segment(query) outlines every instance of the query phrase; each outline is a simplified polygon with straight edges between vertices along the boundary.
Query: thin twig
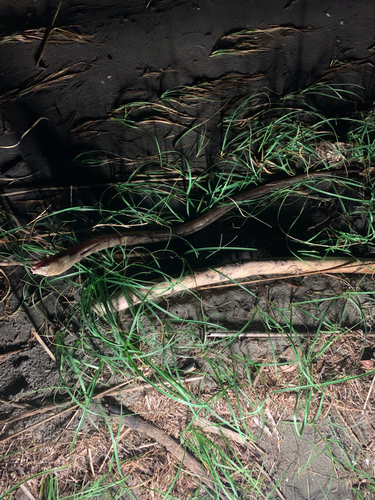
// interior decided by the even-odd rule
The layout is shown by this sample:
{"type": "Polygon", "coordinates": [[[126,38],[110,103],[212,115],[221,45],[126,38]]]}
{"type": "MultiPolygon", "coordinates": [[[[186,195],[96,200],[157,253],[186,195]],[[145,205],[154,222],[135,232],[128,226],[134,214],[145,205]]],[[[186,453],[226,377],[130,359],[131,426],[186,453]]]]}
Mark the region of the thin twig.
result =
{"type": "Polygon", "coordinates": [[[20,488],[23,492],[29,499],[30,500],[36,500],[36,499],[26,487],[23,483],[22,485],[21,483],[20,488]]]}
{"type": "Polygon", "coordinates": [[[275,491],[278,495],[281,500],[286,500],[284,496],[279,489],[275,484],[273,480],[270,475],[266,472],[262,466],[256,462],[255,463],[261,473],[267,478],[274,487],[275,491]]]}
{"type": "Polygon", "coordinates": [[[95,473],[93,464],[91,448],[88,448],[88,453],[89,457],[90,465],[91,472],[93,477],[95,477],[95,473]]]}
{"type": "MultiPolygon", "coordinates": [[[[0,403],[11,406],[12,407],[21,409],[25,409],[25,405],[20,404],[9,401],[3,398],[0,398],[0,403]]],[[[17,351],[15,352],[20,352],[18,351],[17,351]]]]}
{"type": "Polygon", "coordinates": [[[6,290],[2,290],[0,293],[0,302],[2,302],[7,298],[9,294],[11,289],[9,280],[7,276],[2,269],[0,269],[0,273],[3,277],[4,283],[4,289],[6,290]]]}
{"type": "MultiPolygon", "coordinates": [[[[126,381],[118,385],[118,386],[107,389],[93,396],[93,401],[104,396],[116,393],[120,393],[121,395],[146,389],[147,388],[154,388],[154,385],[147,383],[125,389],[123,389],[124,386],[129,385],[130,382],[126,381]]],[[[75,404],[43,420],[21,430],[0,440],[0,444],[9,440],[13,439],[18,436],[50,421],[61,416],[66,413],[80,408],[80,404],[75,404]]],[[[35,415],[48,412],[64,406],[70,403],[63,403],[59,405],[51,405],[47,407],[37,409],[26,413],[2,423],[9,424],[15,421],[35,415]]],[[[182,383],[189,383],[199,381],[203,379],[203,376],[195,376],[182,379],[182,383]]],[[[169,386],[172,384],[165,382],[163,386],[169,386]]]]}
{"type": "Polygon", "coordinates": [[[356,443],[360,446],[360,445],[359,441],[357,437],[350,426],[348,425],[343,416],[339,410],[337,410],[337,413],[340,417],[343,423],[344,427],[348,433],[349,433],[356,443]]]}
{"type": "Polygon", "coordinates": [[[55,362],[56,362],[56,358],[55,357],[51,351],[39,335],[33,327],[32,326],[31,331],[32,333],[36,339],[40,344],[46,352],[51,359],[55,362]]]}
{"type": "MultiPolygon", "coordinates": [[[[112,443],[101,465],[98,472],[100,474],[102,470],[112,451],[114,446],[113,447],[113,443],[112,443]]],[[[129,428],[128,428],[121,434],[118,440],[118,442],[121,442],[124,437],[129,433],[131,429],[129,428]]]]}
{"type": "Polygon", "coordinates": [[[374,376],[366,398],[363,408],[363,410],[365,410],[369,399],[373,389],[375,382],[375,374],[374,376]]]}
{"type": "Polygon", "coordinates": [[[259,370],[254,380],[252,385],[254,391],[263,373],[268,367],[264,365],[259,370]]]}
{"type": "Polygon", "coordinates": [[[78,407],[80,405],[75,405],[71,407],[70,407],[47,418],[28,427],[11,435],[4,438],[0,440],[0,444],[7,441],[11,439],[13,439],[37,427],[63,415],[64,414],[78,407]]]}
{"type": "Polygon", "coordinates": [[[58,15],[62,4],[62,0],[60,0],[55,13],[51,24],[49,28],[46,30],[45,35],[40,48],[40,53],[37,62],[37,66],[41,65],[43,55],[50,36],[52,31],[58,15]]]}
{"type": "MultiPolygon", "coordinates": [[[[89,184],[82,185],[52,186],[32,187],[10,192],[4,193],[0,193],[0,197],[9,197],[18,195],[38,192],[51,191],[77,190],[82,189],[92,189],[98,187],[103,187],[110,186],[114,187],[122,184],[120,183],[107,182],[109,183],[105,183],[89,184]]],[[[15,147],[14,145],[10,147],[15,147]]]]}
{"type": "Polygon", "coordinates": [[[286,338],[288,334],[286,333],[272,333],[256,332],[240,333],[240,334],[233,332],[210,332],[206,334],[206,338],[229,338],[233,337],[238,338],[256,338],[254,339],[263,338],[286,338]]]}
{"type": "Polygon", "coordinates": [[[219,427],[214,423],[204,418],[200,417],[195,417],[192,425],[198,426],[202,428],[206,431],[210,432],[219,436],[224,436],[228,439],[230,439],[243,446],[243,445],[248,443],[248,437],[243,437],[238,433],[236,432],[221,426],[219,427]]]}
{"type": "MultiPolygon", "coordinates": [[[[191,472],[210,488],[215,490],[215,485],[208,471],[204,467],[202,463],[193,456],[190,452],[183,448],[180,443],[173,438],[163,430],[130,411],[124,406],[119,407],[111,405],[109,408],[111,413],[114,413],[116,417],[120,419],[120,423],[129,427],[133,430],[147,435],[164,447],[173,455],[191,472]]],[[[223,500],[233,497],[227,492],[220,492],[219,495],[223,500]]]]}

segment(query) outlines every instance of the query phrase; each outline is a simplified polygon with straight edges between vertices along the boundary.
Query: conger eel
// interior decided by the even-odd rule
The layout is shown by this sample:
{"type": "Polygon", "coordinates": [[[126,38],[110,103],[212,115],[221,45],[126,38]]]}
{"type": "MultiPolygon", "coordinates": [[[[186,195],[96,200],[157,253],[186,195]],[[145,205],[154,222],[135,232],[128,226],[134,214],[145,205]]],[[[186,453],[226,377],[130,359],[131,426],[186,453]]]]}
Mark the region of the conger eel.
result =
{"type": "Polygon", "coordinates": [[[331,172],[315,172],[297,176],[284,180],[274,181],[239,194],[228,199],[228,203],[215,208],[194,220],[169,229],[155,230],[140,232],[131,231],[120,233],[115,233],[98,236],[87,240],[57,254],[42,260],[32,267],[31,273],[48,277],[62,274],[82,259],[94,253],[117,246],[131,246],[162,242],[178,237],[184,237],[199,231],[211,224],[233,208],[234,204],[241,202],[254,200],[280,189],[293,186],[299,183],[312,179],[326,178],[347,173],[342,171],[331,172]]]}

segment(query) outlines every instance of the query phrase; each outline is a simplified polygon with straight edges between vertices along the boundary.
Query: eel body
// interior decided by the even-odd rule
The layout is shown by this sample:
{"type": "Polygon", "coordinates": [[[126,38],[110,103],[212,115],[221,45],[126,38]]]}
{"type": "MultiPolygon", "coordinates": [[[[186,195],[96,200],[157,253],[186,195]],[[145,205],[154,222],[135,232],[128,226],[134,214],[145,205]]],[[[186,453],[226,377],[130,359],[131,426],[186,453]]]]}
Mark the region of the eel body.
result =
{"type": "Polygon", "coordinates": [[[178,237],[184,237],[197,232],[208,226],[232,209],[237,203],[255,200],[281,189],[290,187],[309,180],[330,178],[345,173],[341,171],[326,171],[300,175],[284,180],[274,181],[247,191],[228,199],[226,203],[215,208],[196,219],[172,228],[139,232],[129,231],[98,236],[87,240],[57,254],[40,261],[31,268],[32,274],[50,277],[62,274],[82,259],[94,253],[117,246],[132,246],[163,242],[178,237]]]}

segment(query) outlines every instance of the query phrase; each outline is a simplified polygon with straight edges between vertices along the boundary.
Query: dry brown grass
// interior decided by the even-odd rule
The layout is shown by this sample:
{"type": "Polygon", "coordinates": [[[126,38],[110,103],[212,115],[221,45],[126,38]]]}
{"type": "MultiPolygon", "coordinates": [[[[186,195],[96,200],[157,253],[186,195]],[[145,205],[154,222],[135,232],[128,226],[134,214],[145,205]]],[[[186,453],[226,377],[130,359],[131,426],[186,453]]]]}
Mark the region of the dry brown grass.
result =
{"type": "MultiPolygon", "coordinates": [[[[2,443],[0,453],[3,458],[0,485],[0,491],[4,492],[24,478],[52,467],[64,467],[55,474],[59,477],[62,493],[71,491],[72,485],[82,485],[97,478],[108,469],[112,443],[106,425],[102,425],[93,432],[80,432],[74,446],[70,451],[73,430],[67,429],[63,422],[56,421],[53,435],[45,439],[36,439],[32,432],[26,432],[13,440],[2,443]]],[[[246,414],[248,410],[248,401],[265,400],[264,429],[279,440],[277,425],[281,420],[292,420],[297,395],[293,387],[299,377],[299,369],[283,372],[269,365],[262,372],[264,385],[258,382],[255,387],[245,381],[238,381],[243,393],[240,397],[232,388],[211,407],[223,420],[232,421],[234,411],[237,418],[242,418],[239,409],[246,414]],[[276,392],[289,387],[289,392],[276,392]]],[[[129,476],[128,487],[144,498],[163,498],[157,492],[146,493],[150,490],[167,491],[175,478],[179,465],[158,443],[136,432],[124,428],[121,432],[122,436],[117,449],[123,475],[129,476]]],[[[367,398],[373,376],[366,377],[328,386],[318,421],[322,423],[326,417],[336,418],[352,440],[365,451],[359,460],[375,460],[374,439],[364,434],[356,425],[360,419],[371,423],[375,415],[373,405],[374,397],[367,398]]],[[[186,406],[175,401],[153,389],[148,389],[129,405],[132,410],[178,439],[183,432],[189,440],[188,426],[193,416],[186,406]]],[[[313,366],[315,383],[323,382],[326,376],[337,377],[362,374],[364,369],[359,361],[362,350],[361,343],[353,336],[338,338],[313,366]]],[[[247,439],[241,445],[214,435],[206,428],[194,427],[229,454],[234,453],[244,466],[253,471],[255,479],[263,469],[262,463],[264,456],[263,450],[247,439]]],[[[196,488],[196,484],[185,471],[179,477],[171,492],[178,497],[184,498],[196,488]]],[[[216,389],[201,390],[197,386],[191,387],[192,393],[207,401],[216,394],[216,389]]],[[[259,434],[261,417],[257,420],[250,414],[244,421],[253,434],[259,434]]],[[[310,417],[315,418],[322,397],[318,392],[311,406],[310,417]]],[[[41,479],[35,479],[27,482],[27,488],[36,496],[41,479]]],[[[119,425],[112,420],[111,426],[115,436],[119,425]]],[[[199,415],[215,422],[208,413],[199,415]]],[[[233,478],[241,484],[242,478],[235,474],[233,478]]],[[[3,431],[7,422],[3,421],[3,431]]]]}

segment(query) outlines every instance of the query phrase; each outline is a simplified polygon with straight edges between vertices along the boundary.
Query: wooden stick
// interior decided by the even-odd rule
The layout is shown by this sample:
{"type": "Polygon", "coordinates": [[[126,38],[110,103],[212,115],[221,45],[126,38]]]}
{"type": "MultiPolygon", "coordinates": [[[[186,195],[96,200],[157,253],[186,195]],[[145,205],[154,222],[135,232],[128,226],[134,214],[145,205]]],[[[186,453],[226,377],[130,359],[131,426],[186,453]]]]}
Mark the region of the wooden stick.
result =
{"type": "Polygon", "coordinates": [[[55,12],[52,22],[50,26],[45,32],[44,38],[41,45],[39,53],[39,56],[37,60],[37,66],[41,65],[45,49],[52,31],[58,15],[62,4],[62,0],[60,0],[60,1],[55,12]]]}
{"type": "MultiPolygon", "coordinates": [[[[150,287],[139,290],[139,295],[152,300],[179,292],[221,284],[230,281],[235,282],[250,276],[267,276],[271,275],[289,277],[323,273],[338,274],[344,273],[349,274],[375,274],[375,259],[366,259],[361,262],[353,258],[345,257],[341,258],[311,259],[301,260],[297,259],[281,260],[270,260],[250,261],[222,266],[215,269],[209,269],[195,272],[181,279],[172,279],[171,281],[154,283],[150,287]]],[[[124,296],[120,296],[112,301],[112,308],[117,311],[129,309],[129,304],[124,296]]],[[[138,305],[144,300],[135,295],[131,295],[132,305],[138,305]]],[[[98,306],[96,310],[104,312],[103,306],[98,306]]]]}
{"type": "MultiPolygon", "coordinates": [[[[274,333],[270,332],[266,333],[262,332],[247,332],[238,334],[236,331],[220,332],[209,331],[206,336],[206,338],[225,338],[229,339],[233,337],[238,338],[244,338],[261,339],[288,338],[289,333],[274,333]]],[[[305,336],[312,335],[310,336],[315,336],[318,332],[310,331],[304,332],[298,332],[298,335],[305,336]]],[[[366,333],[365,336],[367,338],[375,338],[375,333],[366,333]]],[[[345,332],[345,336],[358,335],[357,333],[352,333],[351,331],[345,332]]],[[[332,333],[341,333],[338,331],[325,334],[320,333],[320,335],[332,335],[332,333]]]]}
{"type": "MultiPolygon", "coordinates": [[[[163,446],[183,464],[192,473],[211,489],[215,491],[215,485],[208,471],[200,461],[199,461],[176,440],[163,430],[148,422],[141,417],[131,412],[124,406],[119,407],[110,405],[109,408],[110,412],[115,414],[119,418],[122,425],[125,425],[138,432],[145,434],[163,446]]],[[[233,497],[223,492],[218,495],[224,500],[233,497]]]]}
{"type": "Polygon", "coordinates": [[[56,359],[54,355],[33,327],[32,326],[31,331],[32,333],[36,339],[40,344],[46,352],[51,359],[55,362],[56,362],[56,359]]]}

